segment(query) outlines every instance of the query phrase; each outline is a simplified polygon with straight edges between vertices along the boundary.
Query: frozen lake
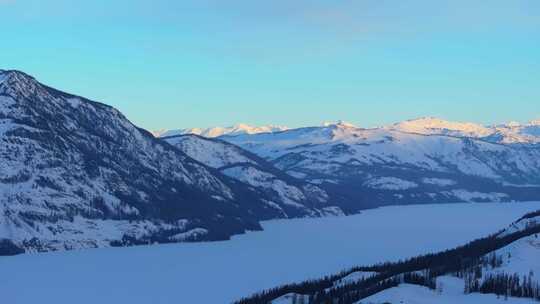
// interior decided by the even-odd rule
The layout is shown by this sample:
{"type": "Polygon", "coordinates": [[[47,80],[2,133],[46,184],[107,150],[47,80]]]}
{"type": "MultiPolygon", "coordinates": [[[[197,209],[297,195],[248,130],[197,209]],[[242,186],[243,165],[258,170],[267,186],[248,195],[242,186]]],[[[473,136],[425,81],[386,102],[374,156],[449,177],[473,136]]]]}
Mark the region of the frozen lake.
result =
{"type": "Polygon", "coordinates": [[[22,303],[131,303],[191,303],[227,303],[257,291],[284,283],[314,278],[356,265],[365,265],[407,257],[457,246],[479,237],[485,236],[505,227],[525,213],[540,209],[540,202],[508,203],[424,205],[387,207],[365,211],[361,214],[349,217],[274,221],[264,223],[265,231],[246,234],[227,242],[164,245],[128,248],[114,248],[8,257],[0,257],[0,298],[3,303],[17,304],[22,303]]]}

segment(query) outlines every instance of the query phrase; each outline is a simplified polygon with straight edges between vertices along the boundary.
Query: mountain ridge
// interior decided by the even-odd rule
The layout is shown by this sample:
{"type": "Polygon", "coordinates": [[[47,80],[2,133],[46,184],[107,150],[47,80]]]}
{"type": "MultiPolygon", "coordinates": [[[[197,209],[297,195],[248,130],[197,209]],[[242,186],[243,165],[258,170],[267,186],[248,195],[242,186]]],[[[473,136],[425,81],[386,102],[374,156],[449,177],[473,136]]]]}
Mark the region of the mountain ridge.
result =
{"type": "Polygon", "coordinates": [[[268,196],[268,204],[282,211],[285,217],[300,216],[341,215],[345,213],[337,206],[331,204],[333,200],[325,191],[314,185],[288,175],[265,160],[254,154],[237,146],[220,139],[208,138],[191,134],[166,137],[162,138],[191,157],[218,170],[228,176],[244,183],[248,186],[258,188],[268,196]]]}
{"type": "Polygon", "coordinates": [[[0,254],[44,251],[187,241],[224,240],[235,234],[261,229],[260,220],[282,218],[282,214],[266,205],[260,193],[210,167],[198,162],[164,141],[154,138],[149,132],[137,127],[113,107],[54,89],[40,83],[34,78],[20,71],[2,71],[0,75],[0,199],[0,254]]]}
{"type": "MultiPolygon", "coordinates": [[[[468,137],[431,128],[426,132],[407,132],[395,127],[385,127],[365,129],[348,125],[333,124],[324,126],[293,129],[281,132],[249,135],[225,136],[221,138],[259,155],[291,175],[319,185],[331,193],[350,193],[349,201],[356,201],[365,206],[394,203],[454,201],[490,201],[539,199],[540,150],[536,144],[508,143],[483,136],[468,137]]],[[[431,118],[429,123],[433,126],[431,118]]]]}
{"type": "Polygon", "coordinates": [[[253,126],[246,124],[241,123],[228,127],[213,127],[202,129],[204,128],[173,129],[169,130],[165,129],[150,132],[156,137],[168,137],[178,135],[191,134],[204,136],[205,137],[214,138],[227,135],[254,134],[263,133],[269,133],[282,131],[290,129],[288,127],[275,125],[253,126]]]}

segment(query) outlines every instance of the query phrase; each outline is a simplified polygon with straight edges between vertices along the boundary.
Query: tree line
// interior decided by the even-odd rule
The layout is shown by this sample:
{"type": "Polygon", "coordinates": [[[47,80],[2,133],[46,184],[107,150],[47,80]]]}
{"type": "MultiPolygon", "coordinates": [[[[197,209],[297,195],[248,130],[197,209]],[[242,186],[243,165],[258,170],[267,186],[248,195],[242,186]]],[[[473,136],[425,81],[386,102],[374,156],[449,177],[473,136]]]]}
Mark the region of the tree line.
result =
{"type": "MultiPolygon", "coordinates": [[[[398,285],[402,283],[407,283],[425,286],[432,289],[436,289],[435,278],[442,275],[449,274],[463,275],[472,271],[477,271],[477,267],[484,264],[490,264],[494,268],[502,262],[499,257],[489,254],[514,242],[524,237],[540,233],[540,225],[534,222],[523,229],[511,233],[503,234],[504,230],[497,233],[471,242],[465,245],[449,250],[423,255],[392,263],[384,263],[371,266],[361,266],[352,268],[334,275],[299,283],[285,285],[261,292],[250,297],[239,300],[235,304],[267,304],[278,298],[291,294],[305,295],[302,299],[307,304],[351,304],[384,290],[398,285]],[[376,272],[373,276],[343,285],[335,286],[336,282],[355,272],[376,272]],[[418,274],[419,270],[423,275],[418,274]]],[[[494,290],[500,288],[500,283],[492,285],[491,281],[499,282],[498,278],[489,279],[481,284],[477,279],[479,286],[466,284],[470,292],[479,292],[490,293],[494,290]]],[[[539,211],[525,216],[519,220],[533,218],[539,211]]],[[[529,297],[530,292],[523,292],[523,297],[529,297]]],[[[515,284],[515,280],[510,283],[515,284]]]]}

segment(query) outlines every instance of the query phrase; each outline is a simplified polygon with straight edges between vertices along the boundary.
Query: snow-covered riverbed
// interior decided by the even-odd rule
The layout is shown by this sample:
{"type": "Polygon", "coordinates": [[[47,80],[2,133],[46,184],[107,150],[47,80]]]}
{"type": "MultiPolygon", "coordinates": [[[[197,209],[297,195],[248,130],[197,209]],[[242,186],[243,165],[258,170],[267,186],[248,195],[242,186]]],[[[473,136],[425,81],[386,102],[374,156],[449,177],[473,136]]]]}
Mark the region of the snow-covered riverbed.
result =
{"type": "Polygon", "coordinates": [[[127,303],[195,303],[200,304],[227,303],[260,290],[284,283],[313,278],[356,265],[363,265],[403,258],[456,246],[497,231],[506,226],[527,212],[540,209],[540,203],[521,203],[499,204],[458,204],[385,207],[366,211],[359,215],[349,217],[272,221],[264,224],[265,230],[236,237],[232,241],[212,243],[162,245],[130,248],[115,248],[7,257],[0,257],[0,298],[3,303],[127,303]]]}

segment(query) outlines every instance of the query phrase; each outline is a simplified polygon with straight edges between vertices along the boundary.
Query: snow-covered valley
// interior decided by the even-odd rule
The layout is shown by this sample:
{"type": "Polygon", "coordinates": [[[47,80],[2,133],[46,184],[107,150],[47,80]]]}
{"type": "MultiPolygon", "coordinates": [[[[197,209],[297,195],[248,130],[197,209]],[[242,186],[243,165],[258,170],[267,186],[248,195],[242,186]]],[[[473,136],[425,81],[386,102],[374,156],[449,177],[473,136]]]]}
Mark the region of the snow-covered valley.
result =
{"type": "Polygon", "coordinates": [[[228,303],[255,292],[282,284],[315,278],[357,265],[366,265],[405,258],[454,247],[504,228],[528,212],[540,209],[540,202],[522,203],[496,203],[396,206],[368,210],[356,216],[271,221],[262,223],[265,230],[235,237],[230,241],[210,243],[161,245],[125,248],[109,248],[90,250],[0,257],[0,269],[5,275],[0,285],[0,293],[5,303],[22,304],[39,302],[73,303],[74,299],[79,303],[228,303]]]}
{"type": "MultiPolygon", "coordinates": [[[[124,115],[110,106],[51,88],[22,71],[0,71],[0,272],[7,274],[0,284],[0,300],[10,303],[52,302],[57,303],[160,303],[229,303],[262,290],[332,274],[322,287],[321,303],[355,295],[346,304],[362,299],[375,289],[407,294],[405,282],[434,288],[431,264],[399,272],[405,262],[354,270],[343,276],[334,274],[344,269],[404,259],[452,248],[500,230],[526,213],[540,209],[540,196],[540,159],[538,122],[487,128],[469,123],[454,123],[432,118],[409,121],[381,128],[363,129],[344,122],[297,129],[240,125],[229,128],[192,129],[152,134],[132,124],[124,115]],[[212,243],[157,245],[198,241],[221,241],[212,243]],[[418,278],[418,270],[431,271],[423,278],[418,278]],[[112,247],[151,245],[124,249],[112,247]],[[326,296],[326,289],[339,293],[326,296]]],[[[494,271],[516,269],[525,276],[538,255],[536,239],[520,239],[523,227],[517,226],[507,230],[508,236],[479,243],[490,250],[475,256],[468,251],[450,250],[453,260],[474,259],[498,249],[509,257],[498,270],[490,269],[467,286],[476,290],[485,284],[514,282],[494,271]]],[[[449,260],[430,257],[421,258],[448,270],[449,260]]],[[[271,301],[292,293],[306,295],[305,290],[281,290],[271,301]]],[[[426,292],[411,287],[410,294],[426,292]]],[[[534,223],[534,232],[540,232],[540,227],[534,223]]]]}

